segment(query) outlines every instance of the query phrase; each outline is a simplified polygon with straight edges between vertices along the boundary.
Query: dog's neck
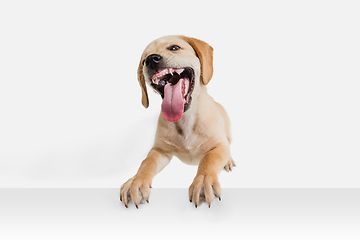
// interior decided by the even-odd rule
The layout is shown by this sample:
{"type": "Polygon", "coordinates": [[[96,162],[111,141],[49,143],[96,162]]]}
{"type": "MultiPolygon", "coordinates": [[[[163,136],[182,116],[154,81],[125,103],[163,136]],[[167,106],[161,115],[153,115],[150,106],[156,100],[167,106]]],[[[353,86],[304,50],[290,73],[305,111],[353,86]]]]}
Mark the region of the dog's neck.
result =
{"type": "Polygon", "coordinates": [[[197,126],[201,120],[199,117],[201,115],[200,113],[201,109],[205,109],[203,105],[206,101],[203,100],[206,98],[211,98],[208,94],[205,86],[203,86],[200,90],[200,94],[197,94],[192,101],[190,108],[184,113],[182,117],[178,122],[174,122],[176,128],[179,134],[183,135],[186,139],[186,136],[190,135],[194,131],[196,130],[197,126]]]}
{"type": "Polygon", "coordinates": [[[185,137],[191,134],[194,128],[195,124],[197,120],[197,113],[195,108],[192,108],[195,106],[191,106],[188,111],[184,114],[183,115],[179,122],[174,122],[176,128],[179,134],[185,137]]]}

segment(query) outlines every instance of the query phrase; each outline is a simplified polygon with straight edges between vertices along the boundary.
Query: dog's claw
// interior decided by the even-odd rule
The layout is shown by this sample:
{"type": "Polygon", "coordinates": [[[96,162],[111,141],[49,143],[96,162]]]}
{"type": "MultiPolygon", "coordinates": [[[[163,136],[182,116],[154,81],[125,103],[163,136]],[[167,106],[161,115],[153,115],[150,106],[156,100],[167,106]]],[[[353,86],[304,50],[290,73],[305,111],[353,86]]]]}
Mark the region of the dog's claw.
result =
{"type": "Polygon", "coordinates": [[[128,205],[125,205],[126,208],[128,208],[128,205]]]}
{"type": "Polygon", "coordinates": [[[232,171],[235,166],[236,168],[236,165],[233,159],[232,160],[231,156],[228,162],[224,167],[225,171],[230,172],[232,171]]]}
{"type": "Polygon", "coordinates": [[[139,209],[138,205],[136,205],[136,208],[139,209]]]}
{"type": "Polygon", "coordinates": [[[221,197],[219,197],[219,201],[221,201],[221,197]]]}
{"type": "Polygon", "coordinates": [[[146,199],[146,202],[149,203],[149,199],[146,199]]]}

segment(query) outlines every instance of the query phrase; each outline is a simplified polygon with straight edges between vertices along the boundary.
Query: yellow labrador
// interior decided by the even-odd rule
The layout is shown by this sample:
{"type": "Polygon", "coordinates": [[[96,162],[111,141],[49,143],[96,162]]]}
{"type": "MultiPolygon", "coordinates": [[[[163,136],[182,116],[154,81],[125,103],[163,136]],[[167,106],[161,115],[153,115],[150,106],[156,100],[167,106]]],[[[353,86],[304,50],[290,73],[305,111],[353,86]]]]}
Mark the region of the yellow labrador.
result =
{"type": "Polygon", "coordinates": [[[220,201],[221,189],[217,175],[223,168],[230,172],[235,165],[230,155],[230,144],[231,140],[230,121],[225,109],[208,95],[206,87],[213,75],[213,50],[211,46],[200,40],[183,36],[167,36],[158,39],[149,44],[142,55],[138,69],[138,79],[142,92],[142,104],[146,109],[149,105],[146,83],[152,87],[163,99],[156,133],[154,146],[143,161],[136,174],[121,186],[120,193],[120,199],[127,208],[130,198],[137,208],[142,199],[149,203],[149,191],[153,177],[167,165],[174,155],[187,164],[198,165],[198,171],[189,189],[189,200],[194,203],[196,208],[203,200],[210,206],[212,201],[216,196],[220,201]]]}

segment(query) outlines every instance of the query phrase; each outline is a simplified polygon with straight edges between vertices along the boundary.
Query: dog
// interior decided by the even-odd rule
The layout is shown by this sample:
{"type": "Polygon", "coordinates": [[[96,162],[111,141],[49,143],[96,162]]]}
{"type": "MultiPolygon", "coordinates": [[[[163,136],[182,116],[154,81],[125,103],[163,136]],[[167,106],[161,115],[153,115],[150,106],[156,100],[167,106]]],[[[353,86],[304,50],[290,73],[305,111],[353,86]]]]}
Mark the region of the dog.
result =
{"type": "Polygon", "coordinates": [[[189,201],[194,203],[196,209],[204,200],[210,206],[215,197],[221,199],[221,187],[217,176],[222,169],[229,172],[236,166],[230,154],[231,133],[230,126],[230,121],[225,109],[208,94],[206,86],[212,78],[213,72],[213,48],[205,42],[195,38],[183,36],[165,36],[150,43],[144,51],[141,57],[137,72],[138,78],[142,93],[142,104],[146,109],[150,105],[147,90],[147,84],[162,97],[161,113],[159,117],[154,144],[147,156],[142,162],[136,174],[121,186],[120,193],[120,199],[127,209],[130,199],[137,208],[141,201],[149,202],[150,189],[153,177],[167,165],[174,155],[185,163],[192,165],[198,165],[197,173],[189,189],[189,201]]]}

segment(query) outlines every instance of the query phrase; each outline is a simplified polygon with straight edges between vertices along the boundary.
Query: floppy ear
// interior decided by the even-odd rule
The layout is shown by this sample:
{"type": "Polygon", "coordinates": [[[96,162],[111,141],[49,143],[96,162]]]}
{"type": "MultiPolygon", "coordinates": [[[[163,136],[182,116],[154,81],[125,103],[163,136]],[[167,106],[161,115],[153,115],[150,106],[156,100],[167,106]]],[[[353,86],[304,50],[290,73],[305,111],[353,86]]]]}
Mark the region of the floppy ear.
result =
{"type": "Polygon", "coordinates": [[[138,67],[137,74],[138,79],[142,92],[142,105],[146,108],[148,108],[149,104],[148,93],[147,94],[147,89],[144,76],[143,73],[143,69],[142,71],[143,65],[141,60],[138,67]]]}
{"type": "Polygon", "coordinates": [[[184,36],[179,36],[183,39],[189,43],[195,51],[200,61],[201,65],[201,74],[200,78],[203,84],[207,85],[211,79],[213,74],[213,49],[210,45],[203,41],[198,39],[184,36]]]}

